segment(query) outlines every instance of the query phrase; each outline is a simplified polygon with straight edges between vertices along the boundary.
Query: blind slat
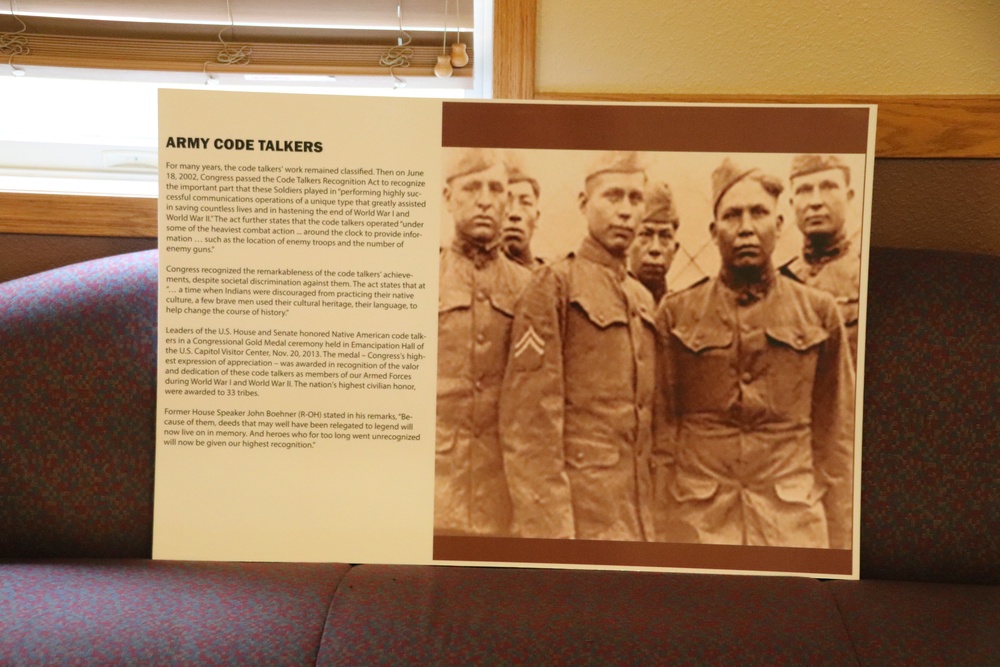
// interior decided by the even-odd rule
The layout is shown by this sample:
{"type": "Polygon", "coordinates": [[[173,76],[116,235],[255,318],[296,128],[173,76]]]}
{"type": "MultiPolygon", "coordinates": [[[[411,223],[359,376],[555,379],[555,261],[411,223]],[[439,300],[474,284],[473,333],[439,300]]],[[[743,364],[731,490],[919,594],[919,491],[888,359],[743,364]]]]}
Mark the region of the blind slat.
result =
{"type": "MultiPolygon", "coordinates": [[[[177,71],[202,71],[207,61],[210,71],[263,72],[288,73],[368,74],[385,72],[389,69],[379,65],[379,60],[391,47],[368,45],[290,44],[233,42],[231,46],[247,46],[251,50],[249,63],[241,65],[222,65],[215,60],[223,45],[218,41],[197,41],[87,38],[46,35],[30,35],[29,40],[30,53],[15,57],[14,65],[28,65],[109,69],[177,71]]],[[[441,47],[415,46],[406,72],[408,76],[433,76],[432,69],[441,51],[441,47]]],[[[470,49],[470,65],[455,72],[454,76],[471,76],[474,50],[470,49]]]]}
{"type": "MultiPolygon", "coordinates": [[[[283,0],[229,0],[233,21],[240,26],[347,26],[372,29],[389,29],[398,27],[397,0],[283,0]]],[[[229,25],[226,0],[162,0],[157,2],[129,0],[17,0],[16,13],[30,23],[31,17],[61,17],[97,20],[108,23],[107,30],[113,32],[118,29],[107,19],[113,17],[124,21],[193,24],[229,25]]],[[[441,31],[445,24],[454,31],[460,17],[462,28],[471,30],[473,23],[473,0],[448,0],[448,13],[445,15],[445,0],[402,0],[404,26],[408,29],[441,31]]],[[[10,14],[10,9],[5,2],[0,14],[10,14]]]]}

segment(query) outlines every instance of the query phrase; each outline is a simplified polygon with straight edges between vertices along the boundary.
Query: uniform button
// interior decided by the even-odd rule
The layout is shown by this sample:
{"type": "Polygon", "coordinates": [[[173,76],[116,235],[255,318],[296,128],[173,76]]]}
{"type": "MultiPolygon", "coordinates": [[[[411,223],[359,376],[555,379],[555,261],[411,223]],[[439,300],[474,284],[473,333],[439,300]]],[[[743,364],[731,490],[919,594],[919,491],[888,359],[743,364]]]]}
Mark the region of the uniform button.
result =
{"type": "Polygon", "coordinates": [[[476,340],[479,344],[485,343],[486,339],[486,338],[485,334],[481,333],[477,335],[476,340]]]}
{"type": "Polygon", "coordinates": [[[747,372],[746,372],[742,374],[741,379],[743,383],[750,383],[752,379],[752,377],[751,373],[747,372]]]}
{"type": "Polygon", "coordinates": [[[480,301],[484,301],[487,299],[487,295],[485,291],[481,290],[477,292],[477,299],[480,301]]]}
{"type": "Polygon", "coordinates": [[[579,462],[583,460],[585,455],[582,451],[576,453],[576,458],[579,462]]]}
{"type": "Polygon", "coordinates": [[[474,385],[476,390],[480,392],[483,388],[483,383],[481,380],[477,380],[474,385]]]}

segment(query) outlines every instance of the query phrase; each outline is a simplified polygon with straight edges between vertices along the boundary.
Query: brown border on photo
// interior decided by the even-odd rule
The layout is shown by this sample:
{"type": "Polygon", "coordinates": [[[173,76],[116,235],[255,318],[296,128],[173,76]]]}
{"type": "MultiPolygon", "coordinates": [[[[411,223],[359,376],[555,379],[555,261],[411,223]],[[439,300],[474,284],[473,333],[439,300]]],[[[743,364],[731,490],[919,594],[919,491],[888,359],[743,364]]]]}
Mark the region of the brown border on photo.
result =
{"type": "Polygon", "coordinates": [[[433,558],[437,561],[462,561],[648,567],[799,573],[849,576],[852,572],[852,551],[829,549],[664,543],[620,542],[610,541],[471,537],[434,535],[433,558]]]}
{"type": "Polygon", "coordinates": [[[866,153],[868,144],[869,109],[865,107],[795,107],[610,105],[443,102],[442,147],[480,147],[530,149],[605,150],[752,153],[866,153]]]}

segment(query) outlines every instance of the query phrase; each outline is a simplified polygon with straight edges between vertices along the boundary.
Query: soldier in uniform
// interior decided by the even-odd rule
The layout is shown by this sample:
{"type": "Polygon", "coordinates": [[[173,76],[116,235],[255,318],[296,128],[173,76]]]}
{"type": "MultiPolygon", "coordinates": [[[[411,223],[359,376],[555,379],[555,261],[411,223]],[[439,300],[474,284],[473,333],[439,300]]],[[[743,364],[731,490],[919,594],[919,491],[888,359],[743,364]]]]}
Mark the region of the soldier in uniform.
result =
{"type": "Polygon", "coordinates": [[[537,268],[515,314],[511,353],[501,399],[501,429],[505,465],[513,503],[516,534],[523,537],[617,540],[644,540],[652,536],[650,472],[651,427],[655,358],[654,304],[647,290],[626,272],[626,254],[644,210],[645,171],[636,153],[606,153],[588,170],[578,202],[589,232],[578,250],[560,261],[537,268]]]}
{"type": "Polygon", "coordinates": [[[498,397],[508,355],[511,327],[516,302],[531,273],[505,257],[500,250],[499,230],[507,202],[508,173],[497,151],[474,149],[458,153],[445,170],[444,204],[454,221],[455,233],[451,246],[440,251],[439,320],[434,527],[437,534],[468,535],[509,535],[511,510],[498,433],[498,397]]]}
{"type": "Polygon", "coordinates": [[[783,223],[776,210],[782,182],[756,169],[743,169],[727,159],[713,174],[714,220],[709,227],[722,259],[719,275],[664,298],[657,312],[660,393],[657,406],[656,445],[657,526],[662,540],[723,544],[847,548],[851,547],[853,494],[854,373],[840,313],[831,295],[778,274],[770,260],[783,223]]]}
{"type": "Polygon", "coordinates": [[[646,205],[646,212],[639,226],[635,237],[628,251],[627,262],[629,273],[638,280],[650,291],[655,303],[659,303],[667,291],[666,276],[679,245],[675,237],[679,224],[679,218],[674,207],[671,190],[666,183],[659,182],[650,184],[645,195],[646,205]]]}
{"type": "Polygon", "coordinates": [[[860,229],[848,230],[846,220],[854,192],[850,185],[850,170],[835,155],[798,155],[793,159],[790,178],[791,200],[798,227],[805,238],[802,253],[781,268],[782,273],[833,295],[840,308],[847,332],[853,359],[857,360],[857,349],[861,268],[860,229]]]}
{"type": "Polygon", "coordinates": [[[530,269],[537,267],[542,261],[532,255],[531,243],[540,213],[538,206],[540,187],[538,181],[524,172],[518,164],[509,164],[509,192],[510,202],[501,230],[501,241],[504,253],[512,260],[530,269]]]}

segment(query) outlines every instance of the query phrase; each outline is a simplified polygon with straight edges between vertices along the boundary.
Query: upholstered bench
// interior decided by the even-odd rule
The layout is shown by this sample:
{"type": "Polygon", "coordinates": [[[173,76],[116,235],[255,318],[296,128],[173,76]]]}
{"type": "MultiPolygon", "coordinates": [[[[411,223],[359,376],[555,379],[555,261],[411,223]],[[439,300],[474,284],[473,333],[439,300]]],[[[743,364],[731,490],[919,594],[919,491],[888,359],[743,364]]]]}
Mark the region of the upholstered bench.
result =
{"type": "Polygon", "coordinates": [[[876,248],[872,251],[866,352],[860,581],[821,581],[808,578],[636,572],[551,571],[498,568],[321,564],[168,562],[151,560],[155,425],[157,252],[151,251],[87,262],[0,284],[0,665],[490,664],[601,665],[613,664],[982,665],[1000,663],[1000,258],[876,248]]]}

